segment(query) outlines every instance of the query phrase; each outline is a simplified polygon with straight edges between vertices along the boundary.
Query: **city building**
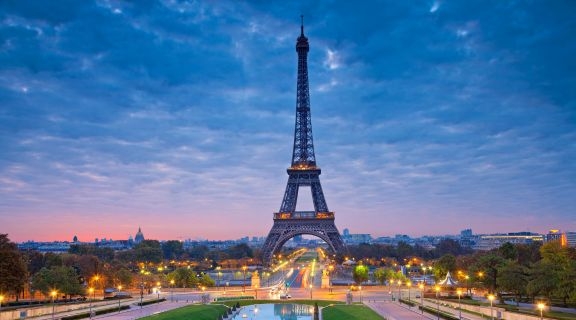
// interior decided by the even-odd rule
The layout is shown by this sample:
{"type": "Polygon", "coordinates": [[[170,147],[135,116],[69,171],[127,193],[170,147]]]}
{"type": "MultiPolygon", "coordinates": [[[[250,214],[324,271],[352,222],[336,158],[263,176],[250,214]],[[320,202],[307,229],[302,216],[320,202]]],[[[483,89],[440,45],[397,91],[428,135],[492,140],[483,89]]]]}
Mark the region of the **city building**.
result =
{"type": "Polygon", "coordinates": [[[494,249],[499,247],[506,243],[517,244],[529,244],[535,242],[543,242],[545,237],[540,234],[529,232],[516,232],[514,233],[501,234],[481,235],[477,236],[475,243],[472,248],[475,250],[479,250],[484,251],[494,249]]]}
{"type": "Polygon", "coordinates": [[[561,231],[557,229],[551,229],[553,230],[549,230],[549,231],[545,236],[545,240],[546,242],[553,241],[557,240],[562,241],[562,239],[563,235],[561,231]]]}
{"type": "Polygon", "coordinates": [[[363,243],[367,243],[368,244],[372,243],[372,238],[370,234],[354,234],[350,233],[348,228],[344,228],[346,229],[343,229],[343,233],[341,236],[342,239],[346,245],[355,245],[363,243]]]}
{"type": "Polygon", "coordinates": [[[576,247],[576,232],[566,232],[565,235],[565,242],[567,246],[572,247],[576,247]]]}

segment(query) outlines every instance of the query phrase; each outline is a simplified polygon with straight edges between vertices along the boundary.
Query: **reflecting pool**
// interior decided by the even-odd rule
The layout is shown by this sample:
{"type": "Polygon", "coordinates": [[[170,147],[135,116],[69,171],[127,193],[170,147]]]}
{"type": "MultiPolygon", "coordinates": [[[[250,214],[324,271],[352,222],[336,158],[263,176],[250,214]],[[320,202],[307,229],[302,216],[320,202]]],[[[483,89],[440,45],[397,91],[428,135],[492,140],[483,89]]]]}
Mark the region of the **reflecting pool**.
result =
{"type": "Polygon", "coordinates": [[[309,305],[293,304],[259,304],[242,307],[239,312],[233,319],[238,320],[246,319],[271,320],[309,320],[313,318],[314,307],[309,305]]]}

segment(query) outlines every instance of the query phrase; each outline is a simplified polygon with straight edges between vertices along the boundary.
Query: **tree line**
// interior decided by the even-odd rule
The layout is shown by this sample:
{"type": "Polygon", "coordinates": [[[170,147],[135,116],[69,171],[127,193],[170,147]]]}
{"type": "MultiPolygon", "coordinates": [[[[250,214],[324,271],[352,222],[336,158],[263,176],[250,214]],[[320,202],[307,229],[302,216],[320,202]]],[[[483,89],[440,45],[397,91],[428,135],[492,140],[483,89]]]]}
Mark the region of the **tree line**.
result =
{"type": "Polygon", "coordinates": [[[153,287],[160,285],[164,287],[170,286],[181,287],[213,286],[214,282],[205,271],[216,268],[220,259],[241,259],[254,257],[254,251],[244,243],[222,250],[211,250],[203,244],[184,248],[181,241],[160,242],[156,240],[146,240],[126,251],[115,251],[110,248],[103,248],[92,245],[78,244],[72,245],[67,253],[60,254],[39,252],[34,250],[20,251],[15,243],[11,242],[7,234],[0,234],[0,294],[14,297],[17,301],[27,289],[32,296],[39,294],[48,299],[53,290],[57,290],[59,297],[66,296],[86,295],[89,287],[100,290],[111,287],[138,288],[149,291],[153,287]],[[185,265],[178,263],[171,264],[170,261],[188,261],[185,265]]]}
{"type": "MultiPolygon", "coordinates": [[[[415,271],[422,274],[427,272],[420,264],[409,265],[411,261],[418,261],[433,266],[429,269],[437,281],[442,280],[449,271],[463,287],[474,287],[486,289],[490,293],[496,294],[501,299],[512,296],[516,302],[526,299],[531,300],[544,298],[550,301],[560,301],[563,306],[576,304],[576,249],[562,246],[558,240],[545,243],[519,244],[506,243],[498,248],[488,251],[469,252],[461,248],[452,240],[446,240],[443,246],[424,254],[417,247],[410,249],[401,244],[396,248],[388,246],[364,244],[350,249],[352,255],[364,264],[373,264],[374,271],[372,273],[374,280],[384,284],[391,279],[405,282],[409,279],[398,270],[400,265],[405,266],[409,274],[415,271]],[[422,255],[430,260],[423,259],[422,255]]],[[[356,267],[353,273],[355,280],[368,280],[366,269],[356,267]]]]}

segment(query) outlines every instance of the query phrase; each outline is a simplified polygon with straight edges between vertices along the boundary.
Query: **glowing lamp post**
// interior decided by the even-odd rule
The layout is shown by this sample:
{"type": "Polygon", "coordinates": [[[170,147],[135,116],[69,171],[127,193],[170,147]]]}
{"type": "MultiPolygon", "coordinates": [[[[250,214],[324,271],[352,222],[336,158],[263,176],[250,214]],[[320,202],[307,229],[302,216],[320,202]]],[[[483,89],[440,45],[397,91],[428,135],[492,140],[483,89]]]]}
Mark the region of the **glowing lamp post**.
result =
{"type": "MultiPolygon", "coordinates": [[[[92,304],[94,299],[92,298],[90,301],[90,307],[89,305],[90,315],[90,320],[92,317],[92,304]]],[[[89,289],[89,295],[94,295],[95,289],[91,287],[89,289]]]]}
{"type": "Polygon", "coordinates": [[[440,288],[439,286],[435,286],[436,297],[437,303],[437,319],[439,320],[440,311],[439,296],[440,288]]]}
{"type": "Polygon", "coordinates": [[[95,275],[93,278],[93,280],[95,291],[98,288],[100,277],[99,275],[95,275]]]}
{"type": "MultiPolygon", "coordinates": [[[[118,297],[118,312],[120,312],[121,306],[121,297],[120,295],[116,296],[118,297]]],[[[119,285],[118,288],[118,292],[119,294],[122,289],[122,285],[119,285]]]]}
{"type": "Polygon", "coordinates": [[[170,289],[171,293],[171,302],[173,302],[173,294],[174,280],[170,280],[170,285],[171,291],[170,289]]]}
{"type": "Polygon", "coordinates": [[[243,294],[245,291],[245,286],[246,278],[246,274],[247,266],[243,266],[242,268],[243,272],[243,294]]]}
{"type": "Polygon", "coordinates": [[[419,286],[419,287],[421,291],[421,297],[420,295],[421,301],[421,311],[423,315],[424,309],[423,301],[424,291],[424,283],[420,283],[419,286]]]}
{"type": "Polygon", "coordinates": [[[488,296],[488,298],[490,302],[490,309],[491,319],[494,320],[493,313],[493,301],[495,297],[492,294],[488,296]]]}
{"type": "Polygon", "coordinates": [[[411,282],[408,281],[406,284],[408,288],[408,299],[410,303],[411,300],[411,291],[410,293],[411,287],[411,282]]]}
{"type": "Polygon", "coordinates": [[[543,320],[543,311],[545,307],[545,304],[543,303],[538,303],[537,306],[540,312],[540,320],[543,320]]]}
{"type": "Polygon", "coordinates": [[[218,270],[217,273],[218,279],[217,288],[219,291],[220,287],[220,280],[222,275],[221,268],[219,265],[216,269],[218,270]]]}
{"type": "Polygon", "coordinates": [[[52,291],[51,291],[50,295],[52,299],[52,319],[54,319],[55,311],[55,297],[57,296],[57,292],[58,291],[54,290],[52,291]]]}
{"type": "Polygon", "coordinates": [[[400,287],[402,283],[401,280],[399,280],[397,281],[398,287],[398,302],[400,305],[401,295],[400,287]]]}
{"type": "Polygon", "coordinates": [[[1,310],[2,303],[4,299],[4,296],[2,295],[0,295],[0,312],[1,310]]]}
{"type": "Polygon", "coordinates": [[[311,284],[309,286],[310,294],[310,298],[312,301],[312,291],[313,285],[311,284]]]}
{"type": "Polygon", "coordinates": [[[457,290],[458,300],[459,317],[459,319],[462,319],[461,308],[461,300],[462,290],[460,289],[457,290]]]}
{"type": "Polygon", "coordinates": [[[160,298],[160,287],[161,283],[158,281],[156,284],[157,300],[161,299],[160,298]]]}

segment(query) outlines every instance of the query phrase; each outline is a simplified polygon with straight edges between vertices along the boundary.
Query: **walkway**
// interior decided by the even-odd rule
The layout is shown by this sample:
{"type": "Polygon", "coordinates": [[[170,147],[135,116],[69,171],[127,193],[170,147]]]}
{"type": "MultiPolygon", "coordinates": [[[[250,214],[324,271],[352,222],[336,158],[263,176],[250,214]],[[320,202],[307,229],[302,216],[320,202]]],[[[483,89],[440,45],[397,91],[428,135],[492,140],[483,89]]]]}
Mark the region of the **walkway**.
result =
{"type": "Polygon", "coordinates": [[[422,314],[414,311],[402,306],[395,302],[387,301],[382,302],[365,302],[364,304],[369,307],[380,315],[388,320],[409,320],[436,319],[431,316],[427,314],[422,314]]]}
{"type": "Polygon", "coordinates": [[[188,305],[193,303],[179,302],[171,302],[167,301],[161,303],[145,306],[141,308],[133,306],[131,309],[122,311],[118,313],[113,313],[101,315],[93,318],[94,319],[119,320],[132,320],[137,319],[159,313],[178,308],[188,305]]]}
{"type": "MultiPolygon", "coordinates": [[[[425,312],[422,314],[421,310],[418,309],[418,306],[410,307],[404,304],[399,304],[398,302],[388,301],[372,301],[363,303],[372,309],[382,316],[389,320],[411,320],[415,319],[419,320],[424,319],[437,319],[437,316],[425,312]]],[[[462,319],[473,320],[482,320],[482,317],[477,315],[468,313],[464,308],[462,311],[462,319]]],[[[459,315],[459,311],[455,309],[440,305],[440,311],[451,314],[458,318],[459,315]]],[[[437,305],[424,300],[426,306],[436,309],[437,305]]]]}
{"type": "MultiPolygon", "coordinates": [[[[197,298],[197,294],[192,294],[190,295],[181,295],[177,300],[175,296],[173,302],[169,300],[159,303],[155,303],[140,307],[137,304],[140,299],[133,299],[121,301],[121,305],[124,306],[129,305],[130,309],[95,316],[91,319],[128,320],[132,320],[159,313],[200,302],[197,298]]],[[[48,314],[32,318],[35,320],[44,320],[59,319],[64,316],[68,316],[88,312],[89,308],[84,308],[78,310],[56,313],[53,318],[52,314],[48,314]]],[[[114,308],[118,304],[108,304],[106,305],[94,307],[93,310],[114,308]]]]}

